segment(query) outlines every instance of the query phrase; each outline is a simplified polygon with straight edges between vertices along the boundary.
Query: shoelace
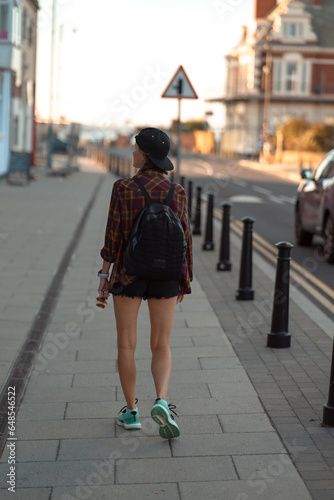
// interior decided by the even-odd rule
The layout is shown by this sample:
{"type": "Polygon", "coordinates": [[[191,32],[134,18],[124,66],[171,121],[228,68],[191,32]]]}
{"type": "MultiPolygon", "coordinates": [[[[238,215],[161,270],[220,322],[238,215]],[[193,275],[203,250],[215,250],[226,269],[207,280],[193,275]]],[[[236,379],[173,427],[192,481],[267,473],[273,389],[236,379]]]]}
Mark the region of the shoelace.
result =
{"type": "MultiPolygon", "coordinates": [[[[176,405],[170,403],[169,402],[168,407],[170,411],[171,412],[179,418],[178,414],[174,411],[176,409],[176,405]]],[[[171,416],[173,418],[174,418],[172,414],[171,416]]]]}

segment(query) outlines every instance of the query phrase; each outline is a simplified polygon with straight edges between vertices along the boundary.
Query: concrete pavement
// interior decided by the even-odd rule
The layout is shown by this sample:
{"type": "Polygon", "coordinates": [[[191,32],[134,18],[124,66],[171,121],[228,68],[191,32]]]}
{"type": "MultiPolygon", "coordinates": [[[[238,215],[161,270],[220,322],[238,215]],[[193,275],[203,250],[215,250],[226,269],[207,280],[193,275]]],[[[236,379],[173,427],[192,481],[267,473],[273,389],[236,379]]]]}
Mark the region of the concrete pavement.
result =
{"type": "Polygon", "coordinates": [[[168,400],[177,405],[181,437],[169,442],[159,438],[156,425],[149,416],[154,397],[154,388],[150,373],[149,321],[146,303],[142,305],[139,318],[137,358],[139,407],[143,430],[128,432],[116,425],[115,419],[124,401],[117,373],[115,323],[111,306],[103,311],[95,307],[98,268],[113,177],[83,160],[80,171],[65,179],[45,176],[42,170],[38,180],[23,188],[0,183],[0,199],[3,223],[1,230],[1,378],[5,392],[11,384],[5,377],[19,351],[55,273],[95,190],[95,196],[57,296],[52,298],[54,303],[43,341],[22,401],[16,412],[14,447],[5,446],[0,463],[0,494],[2,499],[11,498],[7,481],[13,478],[17,499],[132,499],[152,498],[232,500],[334,498],[331,486],[332,465],[325,459],[332,455],[332,430],[319,427],[319,416],[324,399],[324,386],[317,403],[306,382],[302,389],[304,401],[311,399],[320,412],[306,413],[313,420],[312,424],[284,421],[285,415],[302,407],[293,405],[292,383],[300,384],[300,374],[292,362],[321,364],[322,376],[314,386],[324,383],[327,369],[329,374],[329,355],[320,358],[320,349],[327,349],[326,335],[314,326],[312,334],[316,336],[319,348],[312,351],[306,345],[310,338],[310,317],[296,304],[291,305],[292,327],[298,337],[289,351],[279,352],[263,348],[263,337],[269,317],[262,312],[263,324],[258,324],[248,336],[237,327],[261,309],[272,293],[273,277],[264,272],[263,263],[255,260],[254,281],[256,300],[248,303],[234,300],[237,284],[240,241],[232,237],[233,270],[229,273],[216,273],[217,253],[201,251],[202,237],[194,237],[195,263],[195,279],[192,293],[177,308],[172,339],[173,369],[168,400]],[[295,372],[288,384],[291,393],[283,391],[289,369],[295,372]],[[11,471],[10,457],[15,459],[15,471],[11,471]],[[301,460],[309,455],[312,440],[312,460],[301,460]],[[314,441],[321,436],[316,455],[314,441]],[[301,359],[298,349],[300,343],[303,347],[301,359]]]}

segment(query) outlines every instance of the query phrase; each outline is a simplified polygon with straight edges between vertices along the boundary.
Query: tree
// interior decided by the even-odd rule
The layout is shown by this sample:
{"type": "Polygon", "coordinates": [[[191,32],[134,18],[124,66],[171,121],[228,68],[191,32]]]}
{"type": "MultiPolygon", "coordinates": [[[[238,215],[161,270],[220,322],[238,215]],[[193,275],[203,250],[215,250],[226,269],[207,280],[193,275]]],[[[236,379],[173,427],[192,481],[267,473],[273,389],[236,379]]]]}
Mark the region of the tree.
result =
{"type": "Polygon", "coordinates": [[[322,152],[332,149],[333,145],[334,134],[334,130],[333,126],[330,126],[323,123],[313,123],[310,127],[304,134],[301,139],[301,143],[302,149],[307,151],[322,152]]]}
{"type": "Polygon", "coordinates": [[[302,136],[309,128],[310,124],[306,120],[298,119],[291,119],[283,124],[279,127],[279,131],[283,134],[284,145],[284,149],[289,150],[300,150],[300,141],[302,136]]]}
{"type": "MultiPolygon", "coordinates": [[[[192,132],[198,130],[208,130],[208,122],[205,120],[189,120],[185,122],[181,122],[181,131],[184,132],[192,132]]],[[[171,124],[170,130],[173,132],[177,132],[177,128],[178,120],[174,119],[171,124]]]]}
{"type": "Polygon", "coordinates": [[[316,152],[324,152],[333,148],[334,140],[334,127],[323,123],[313,123],[313,124],[301,119],[293,119],[281,125],[278,129],[279,132],[283,134],[284,146],[284,150],[292,150],[316,152]]]}

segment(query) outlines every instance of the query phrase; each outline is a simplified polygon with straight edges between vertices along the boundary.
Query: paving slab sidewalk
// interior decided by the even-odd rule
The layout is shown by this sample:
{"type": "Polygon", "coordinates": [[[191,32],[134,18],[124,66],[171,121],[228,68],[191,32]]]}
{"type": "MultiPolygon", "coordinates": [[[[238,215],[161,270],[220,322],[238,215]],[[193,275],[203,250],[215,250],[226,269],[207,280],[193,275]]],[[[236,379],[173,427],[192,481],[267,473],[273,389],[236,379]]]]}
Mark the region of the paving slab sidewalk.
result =
{"type": "Polygon", "coordinates": [[[18,352],[29,329],[49,285],[60,263],[61,259],[80,220],[85,207],[98,180],[104,173],[94,167],[92,172],[89,163],[83,163],[80,178],[74,174],[68,178],[58,177],[49,177],[44,169],[36,169],[37,181],[32,181],[25,187],[8,185],[3,178],[0,183],[1,224],[0,229],[0,272],[1,276],[0,299],[0,313],[1,321],[0,340],[2,347],[0,351],[0,386],[4,382],[6,375],[18,352]]]}
{"type": "MultiPolygon", "coordinates": [[[[33,306],[27,305],[26,315],[13,318],[14,310],[7,309],[3,331],[9,324],[14,332],[16,324],[20,333],[5,361],[4,372],[13,360],[30,322],[52,276],[52,268],[58,262],[79,219],[78,210],[89,199],[99,176],[106,175],[99,193],[89,214],[83,233],[64,280],[60,295],[16,419],[15,474],[16,498],[24,500],[107,499],[133,499],[154,498],[248,500],[261,498],[307,500],[310,496],[304,483],[293,465],[288,452],[270,421],[249,378],[225,332],[197,277],[205,271],[196,269],[192,293],[177,308],[171,344],[173,367],[168,400],[177,405],[181,437],[167,442],[159,437],[156,425],[149,416],[154,397],[154,387],[150,372],[149,321],[147,306],[143,303],[139,316],[137,359],[137,395],[143,429],[131,433],[116,425],[115,417],[124,403],[116,366],[116,331],[112,307],[102,311],[95,306],[97,281],[96,272],[100,264],[99,252],[102,245],[108,205],[113,179],[85,161],[82,170],[62,182],[59,190],[55,189],[56,179],[44,177],[19,193],[19,208],[11,214],[0,196],[7,223],[4,233],[8,233],[13,251],[6,250],[7,281],[1,287],[4,300],[9,289],[10,300],[6,307],[18,305],[23,298],[37,295],[33,306]],[[20,294],[10,279],[17,263],[19,267],[18,275],[25,293],[20,294]],[[34,270],[39,270],[39,262],[43,262],[44,273],[35,277],[34,270]],[[29,215],[20,223],[20,215],[30,210],[29,215]],[[46,235],[41,244],[36,234],[46,235]],[[21,246],[19,235],[22,231],[25,239],[21,246]]],[[[9,457],[10,449],[6,447],[0,461],[0,495],[2,499],[12,498],[8,491],[9,457]]],[[[0,189],[9,205],[11,198],[6,186],[0,184],[0,189]]],[[[8,343],[6,336],[1,339],[2,346],[8,343]]]]}

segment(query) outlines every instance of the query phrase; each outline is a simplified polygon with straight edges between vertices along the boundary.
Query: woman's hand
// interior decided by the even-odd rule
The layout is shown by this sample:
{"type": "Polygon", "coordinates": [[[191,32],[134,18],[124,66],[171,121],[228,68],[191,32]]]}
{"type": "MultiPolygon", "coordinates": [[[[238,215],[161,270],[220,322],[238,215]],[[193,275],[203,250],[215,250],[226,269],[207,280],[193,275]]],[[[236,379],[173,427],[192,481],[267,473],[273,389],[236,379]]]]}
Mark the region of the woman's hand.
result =
{"type": "Polygon", "coordinates": [[[99,296],[103,297],[106,300],[109,296],[110,295],[109,288],[109,282],[107,278],[100,278],[100,282],[98,290],[99,296]]]}
{"type": "Polygon", "coordinates": [[[181,294],[177,296],[177,302],[176,302],[177,304],[182,302],[184,298],[184,294],[181,294]]]}

